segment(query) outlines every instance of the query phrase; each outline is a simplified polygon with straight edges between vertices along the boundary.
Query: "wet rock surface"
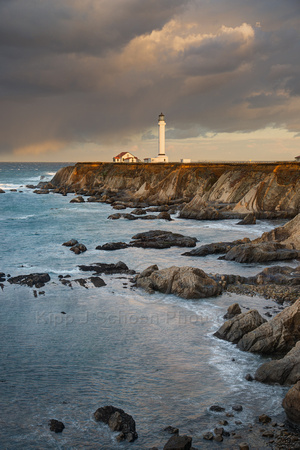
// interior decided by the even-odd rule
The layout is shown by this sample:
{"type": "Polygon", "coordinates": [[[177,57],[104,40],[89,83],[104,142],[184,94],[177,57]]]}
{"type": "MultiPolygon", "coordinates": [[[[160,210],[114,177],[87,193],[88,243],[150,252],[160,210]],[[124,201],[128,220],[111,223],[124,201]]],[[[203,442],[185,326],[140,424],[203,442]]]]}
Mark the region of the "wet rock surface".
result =
{"type": "Polygon", "coordinates": [[[258,311],[253,309],[247,312],[237,315],[231,319],[225,322],[218,331],[214,333],[215,336],[221,339],[229,341],[233,343],[238,343],[243,336],[253,330],[254,330],[267,321],[258,313],[258,311]]]}
{"type": "Polygon", "coordinates": [[[133,236],[130,245],[135,247],[150,248],[169,248],[173,246],[182,247],[193,247],[196,245],[197,239],[193,237],[189,237],[176,233],[160,230],[154,230],[146,232],[140,233],[133,236]]]}
{"type": "Polygon", "coordinates": [[[300,252],[297,250],[289,249],[283,245],[274,241],[269,243],[250,244],[244,244],[235,246],[228,251],[224,257],[225,260],[230,261],[235,261],[241,263],[256,263],[272,261],[285,260],[296,259],[300,257],[300,252]]]}
{"type": "Polygon", "coordinates": [[[121,433],[115,438],[119,441],[126,440],[132,442],[138,438],[138,435],[136,431],[136,425],[134,420],[132,416],[126,413],[122,409],[111,406],[107,406],[99,408],[95,411],[94,416],[95,420],[103,422],[108,425],[112,431],[118,431],[121,433]]]}
{"type": "Polygon", "coordinates": [[[227,253],[230,249],[238,245],[251,242],[249,238],[245,238],[243,239],[230,242],[224,242],[214,243],[203,245],[195,249],[188,252],[183,253],[182,255],[185,256],[206,256],[212,254],[223,254],[227,253]]]}
{"type": "MultiPolygon", "coordinates": [[[[300,426],[300,381],[298,381],[287,393],[283,400],[282,405],[288,418],[291,422],[300,426]]],[[[300,449],[300,444],[299,447],[300,449]]]]}
{"type": "Polygon", "coordinates": [[[49,274],[45,273],[36,273],[32,274],[26,275],[21,275],[14,277],[9,277],[7,281],[11,284],[15,284],[26,285],[30,287],[34,287],[38,288],[43,287],[46,283],[50,281],[50,277],[49,274]]]}
{"type": "Polygon", "coordinates": [[[130,270],[126,264],[121,261],[117,262],[119,263],[114,264],[114,263],[110,264],[104,263],[94,263],[90,265],[79,265],[80,270],[85,271],[91,271],[97,274],[108,274],[106,275],[115,274],[135,274],[135,270],[130,270]]]}

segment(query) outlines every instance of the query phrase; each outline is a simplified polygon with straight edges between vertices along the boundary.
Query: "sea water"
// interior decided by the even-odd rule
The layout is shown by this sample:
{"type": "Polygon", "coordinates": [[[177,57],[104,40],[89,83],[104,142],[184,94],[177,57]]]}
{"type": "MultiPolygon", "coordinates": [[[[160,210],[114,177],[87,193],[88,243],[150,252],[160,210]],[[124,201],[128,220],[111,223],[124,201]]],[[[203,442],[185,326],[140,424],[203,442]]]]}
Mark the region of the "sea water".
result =
{"type": "Polygon", "coordinates": [[[229,420],[228,430],[238,428],[234,421],[239,419],[244,427],[262,413],[276,414],[282,411],[281,404],[286,388],[246,382],[245,375],[254,372],[264,359],[260,356],[242,352],[230,343],[215,338],[213,334],[223,322],[223,315],[230,304],[238,302],[244,311],[253,307],[266,314],[265,306],[274,305],[271,300],[232,294],[201,300],[184,300],[172,295],[148,294],[131,286],[130,277],[122,275],[102,276],[107,286],[87,289],[72,281],[72,288],[60,284],[59,275],[71,275],[70,280],[91,276],[89,272],[80,272],[78,265],[98,262],[113,263],[124,261],[130,269],[140,271],[153,264],[164,267],[189,265],[203,269],[207,273],[229,273],[247,276],[260,272],[265,266],[224,261],[213,255],[202,258],[181,256],[186,249],[174,248],[164,250],[131,248],[110,252],[95,250],[96,246],[115,241],[129,242],[134,234],[152,229],[161,229],[196,237],[201,244],[248,237],[252,239],[282,223],[261,221],[252,226],[238,226],[236,220],[216,221],[183,220],[175,216],[173,221],[107,220],[112,211],[110,205],[99,203],[70,204],[73,194],[62,196],[57,194],[37,195],[25,185],[50,180],[62,164],[0,163],[0,188],[6,191],[0,195],[1,252],[0,271],[13,276],[46,271],[52,279],[35,296],[32,288],[6,283],[0,294],[0,361],[0,412],[1,430],[0,447],[7,449],[145,449],[155,446],[162,448],[169,436],[161,430],[168,425],[179,427],[180,433],[193,436],[193,445],[211,449],[211,443],[204,443],[202,433],[214,429],[221,416],[208,410],[211,405],[218,404],[230,411],[233,404],[242,404],[244,410],[229,420]],[[134,443],[118,443],[107,426],[94,421],[93,414],[98,407],[113,405],[132,415],[135,420],[139,437],[134,443]],[[86,245],[87,251],[79,256],[61,244],[72,238],[86,245]],[[61,435],[49,431],[48,421],[53,418],[64,422],[65,428],[61,435]]]}

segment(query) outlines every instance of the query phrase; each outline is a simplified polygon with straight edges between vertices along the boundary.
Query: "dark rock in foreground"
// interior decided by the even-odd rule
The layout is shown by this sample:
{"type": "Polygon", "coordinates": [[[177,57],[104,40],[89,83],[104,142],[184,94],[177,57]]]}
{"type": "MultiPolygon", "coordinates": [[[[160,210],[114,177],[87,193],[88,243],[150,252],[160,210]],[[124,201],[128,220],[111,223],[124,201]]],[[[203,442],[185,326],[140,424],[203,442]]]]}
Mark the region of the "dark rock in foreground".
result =
{"type": "Polygon", "coordinates": [[[237,343],[244,335],[255,329],[265,322],[267,321],[261,317],[257,310],[253,309],[245,313],[240,314],[231,319],[226,321],[217,332],[214,333],[215,336],[219,338],[233,343],[237,343]]]}
{"type": "Polygon", "coordinates": [[[160,270],[155,269],[158,266],[151,266],[139,275],[137,276],[136,281],[137,286],[145,290],[150,293],[157,291],[168,294],[173,294],[186,299],[194,299],[205,298],[220,295],[221,293],[221,286],[214,280],[207,275],[201,269],[190,267],[172,267],[160,270]]]}
{"type": "Polygon", "coordinates": [[[101,287],[106,286],[106,284],[103,279],[102,279],[99,277],[91,277],[89,278],[83,279],[85,278],[76,279],[73,281],[79,283],[81,286],[86,288],[87,290],[88,288],[88,287],[87,283],[90,282],[96,287],[101,287]]]}
{"type": "Polygon", "coordinates": [[[249,225],[256,224],[256,218],[254,214],[252,213],[250,213],[246,215],[241,221],[236,224],[238,225],[249,225]]]}
{"type": "Polygon", "coordinates": [[[129,246],[129,245],[123,242],[111,242],[103,245],[102,246],[100,245],[96,247],[96,250],[100,250],[111,251],[128,248],[129,246]]]}
{"type": "Polygon", "coordinates": [[[49,274],[45,273],[34,273],[36,274],[22,275],[18,276],[9,278],[8,279],[7,281],[11,284],[15,284],[26,285],[30,287],[36,286],[34,287],[38,288],[43,287],[46,283],[50,281],[50,277],[49,274]]]}
{"type": "Polygon", "coordinates": [[[2,189],[0,189],[0,194],[2,194],[6,192],[2,189]]]}
{"type": "Polygon", "coordinates": [[[76,254],[80,254],[86,251],[87,251],[87,249],[85,245],[81,243],[78,243],[76,244],[69,249],[74,252],[76,254]]]}
{"type": "Polygon", "coordinates": [[[255,379],[258,381],[271,384],[276,383],[283,385],[290,385],[294,384],[300,380],[300,340],[290,351],[290,352],[281,359],[276,359],[265,363],[260,366],[257,370],[255,374],[255,379]]]}
{"type": "Polygon", "coordinates": [[[169,248],[173,246],[184,247],[193,247],[196,245],[197,239],[193,237],[189,237],[179,234],[161,230],[151,230],[151,231],[140,233],[132,237],[133,241],[129,243],[131,246],[145,248],[156,248],[160,249],[165,248],[169,248]]]}
{"type": "Polygon", "coordinates": [[[288,418],[291,422],[295,424],[300,425],[300,381],[298,381],[287,393],[284,399],[283,400],[282,405],[288,418]]]}
{"type": "Polygon", "coordinates": [[[120,433],[117,437],[117,441],[126,440],[132,442],[138,438],[138,435],[136,431],[136,427],[135,422],[131,415],[127,414],[121,409],[117,408],[113,406],[106,406],[97,409],[94,415],[95,420],[103,422],[108,425],[112,431],[120,431],[120,433]]]}
{"type": "Polygon", "coordinates": [[[51,419],[49,422],[50,430],[56,433],[62,432],[65,427],[63,423],[55,419],[51,419]]]}
{"type": "Polygon", "coordinates": [[[78,242],[76,239],[72,239],[68,241],[63,243],[62,245],[64,246],[71,247],[79,243],[78,242]]]}
{"type": "Polygon", "coordinates": [[[188,436],[184,435],[182,436],[172,436],[165,445],[164,444],[163,450],[190,450],[192,445],[192,438],[188,436]]]}
{"type": "Polygon", "coordinates": [[[82,196],[78,196],[74,198],[72,199],[71,199],[70,203],[84,203],[85,201],[83,197],[82,196]]]}
{"type": "Polygon", "coordinates": [[[94,263],[90,265],[79,265],[80,270],[85,271],[92,271],[97,274],[135,274],[135,270],[130,270],[126,264],[120,261],[119,262],[115,264],[99,263],[94,263]]]}

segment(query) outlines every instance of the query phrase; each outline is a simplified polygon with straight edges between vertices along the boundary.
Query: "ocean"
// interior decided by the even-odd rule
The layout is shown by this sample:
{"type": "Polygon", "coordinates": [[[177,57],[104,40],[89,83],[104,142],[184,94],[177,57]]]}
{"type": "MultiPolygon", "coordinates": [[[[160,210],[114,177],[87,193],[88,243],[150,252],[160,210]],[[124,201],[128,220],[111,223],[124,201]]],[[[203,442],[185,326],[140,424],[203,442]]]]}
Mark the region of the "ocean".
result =
{"type": "Polygon", "coordinates": [[[65,196],[57,194],[37,195],[25,185],[50,180],[58,169],[67,164],[57,163],[0,163],[0,188],[6,191],[0,195],[1,253],[0,272],[13,276],[46,271],[52,279],[35,296],[32,288],[6,283],[0,294],[0,361],[0,395],[0,449],[145,449],[155,446],[162,448],[170,436],[161,430],[168,425],[180,428],[180,433],[193,436],[193,447],[212,448],[211,443],[203,441],[202,434],[215,428],[221,415],[208,411],[211,405],[218,404],[230,411],[233,404],[242,404],[244,409],[229,420],[228,431],[247,425],[263,413],[273,415],[282,412],[281,403],[287,388],[246,382],[245,375],[253,372],[266,359],[240,351],[233,345],[212,336],[224,321],[223,317],[229,304],[238,302],[244,311],[248,308],[257,308],[261,314],[267,313],[265,307],[274,304],[271,300],[232,294],[201,300],[184,300],[172,295],[155,294],[150,295],[139,289],[133,289],[127,275],[102,275],[107,286],[87,289],[73,282],[71,288],[60,283],[59,275],[70,275],[72,280],[91,275],[79,270],[78,264],[125,262],[130,269],[140,271],[153,264],[163,267],[192,265],[210,273],[229,273],[249,276],[259,272],[266,266],[222,261],[216,255],[203,258],[180,256],[186,249],[174,248],[163,250],[132,248],[109,252],[95,250],[95,246],[114,241],[129,241],[134,234],[152,229],[161,229],[197,237],[198,245],[247,237],[252,239],[277,226],[280,222],[260,221],[251,226],[238,226],[236,220],[216,221],[199,221],[174,218],[173,222],[157,221],[106,220],[112,212],[111,205],[99,203],[72,204],[73,193],[65,196]],[[93,415],[96,409],[106,405],[113,405],[132,415],[135,420],[139,438],[133,443],[117,443],[108,426],[94,422],[93,415]],[[88,247],[86,253],[75,255],[61,243],[74,238],[88,247]],[[63,432],[58,434],[49,431],[48,421],[54,418],[66,424],[63,432]]]}

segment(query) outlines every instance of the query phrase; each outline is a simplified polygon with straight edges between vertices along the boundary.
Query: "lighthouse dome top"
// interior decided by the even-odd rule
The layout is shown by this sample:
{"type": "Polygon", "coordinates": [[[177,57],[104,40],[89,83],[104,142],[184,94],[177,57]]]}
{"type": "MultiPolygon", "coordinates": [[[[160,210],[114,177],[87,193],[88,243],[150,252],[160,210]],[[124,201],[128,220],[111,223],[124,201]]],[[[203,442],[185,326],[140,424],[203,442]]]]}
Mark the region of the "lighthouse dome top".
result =
{"type": "Polygon", "coordinates": [[[159,116],[159,121],[164,121],[165,119],[165,117],[163,113],[162,112],[159,116]]]}

